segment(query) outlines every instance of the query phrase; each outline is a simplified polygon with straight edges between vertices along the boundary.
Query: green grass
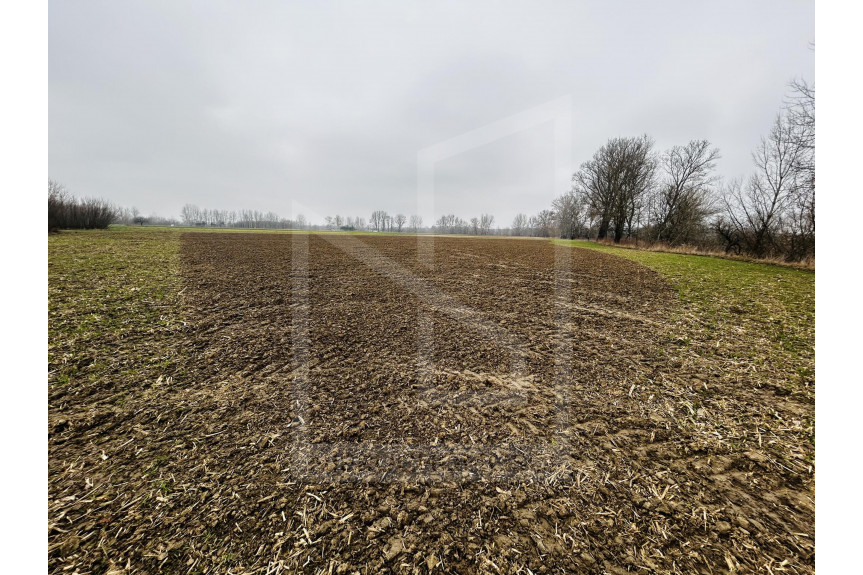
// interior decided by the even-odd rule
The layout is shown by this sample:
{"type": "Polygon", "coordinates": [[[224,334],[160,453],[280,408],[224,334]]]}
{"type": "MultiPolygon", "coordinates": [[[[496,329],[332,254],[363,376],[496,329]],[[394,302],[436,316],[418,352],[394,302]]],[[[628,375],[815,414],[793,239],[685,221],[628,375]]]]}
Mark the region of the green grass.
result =
{"type": "Polygon", "coordinates": [[[815,272],[767,264],[755,263],[705,256],[678,254],[619,248],[582,241],[554,240],[560,244],[598,251],[635,261],[658,272],[676,289],[682,306],[679,315],[669,327],[669,337],[682,340],[701,356],[720,358],[742,364],[745,369],[763,374],[763,380],[787,387],[789,391],[804,391],[807,395],[814,392],[815,272]]]}
{"type": "Polygon", "coordinates": [[[136,375],[142,364],[152,368],[162,368],[171,362],[156,346],[157,333],[176,328],[180,320],[174,306],[179,288],[179,234],[174,231],[127,229],[100,231],[66,231],[48,238],[49,311],[48,336],[49,385],[87,385],[110,379],[119,380],[136,375]]]}

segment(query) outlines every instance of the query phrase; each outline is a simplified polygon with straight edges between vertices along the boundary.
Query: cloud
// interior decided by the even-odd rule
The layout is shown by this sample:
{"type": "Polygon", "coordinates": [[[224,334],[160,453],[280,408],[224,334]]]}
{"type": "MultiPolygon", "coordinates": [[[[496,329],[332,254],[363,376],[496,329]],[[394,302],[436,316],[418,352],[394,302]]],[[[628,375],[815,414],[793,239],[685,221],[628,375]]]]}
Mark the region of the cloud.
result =
{"type": "MultiPolygon", "coordinates": [[[[414,209],[418,150],[567,94],[573,101],[573,166],[578,165],[609,137],[649,132],[661,147],[707,137],[722,149],[721,173],[730,177],[748,172],[751,150],[778,110],[789,79],[814,76],[814,56],[807,44],[814,38],[812,2],[769,3],[601,2],[579,5],[568,2],[514,3],[417,3],[152,2],[140,3],[51,1],[49,8],[49,162],[51,175],[82,195],[102,196],[145,211],[175,216],[184,202],[223,208],[256,208],[288,214],[293,199],[320,213],[367,216],[374,209],[409,212],[414,209]]],[[[489,211],[504,225],[518,212],[536,213],[561,191],[552,188],[552,128],[540,126],[440,164],[438,207],[466,218],[489,211]]]]}

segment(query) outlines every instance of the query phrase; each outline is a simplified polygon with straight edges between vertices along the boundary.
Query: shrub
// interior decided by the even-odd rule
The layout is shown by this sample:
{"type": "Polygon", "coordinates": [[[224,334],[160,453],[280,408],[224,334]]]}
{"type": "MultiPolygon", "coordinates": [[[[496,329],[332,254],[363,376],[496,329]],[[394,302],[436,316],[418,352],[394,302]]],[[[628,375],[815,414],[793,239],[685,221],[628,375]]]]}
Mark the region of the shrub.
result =
{"type": "Polygon", "coordinates": [[[49,179],[48,210],[48,233],[59,231],[61,229],[105,229],[117,219],[117,210],[108,202],[102,199],[90,198],[78,199],[70,195],[64,186],[49,179]]]}

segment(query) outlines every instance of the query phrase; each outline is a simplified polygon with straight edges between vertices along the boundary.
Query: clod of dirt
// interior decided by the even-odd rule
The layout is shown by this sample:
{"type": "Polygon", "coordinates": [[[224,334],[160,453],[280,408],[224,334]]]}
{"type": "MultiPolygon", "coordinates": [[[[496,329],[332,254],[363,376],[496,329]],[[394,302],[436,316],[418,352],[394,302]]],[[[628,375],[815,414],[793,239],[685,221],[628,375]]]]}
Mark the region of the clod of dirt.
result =
{"type": "Polygon", "coordinates": [[[726,521],[717,521],[714,527],[717,533],[724,535],[728,534],[731,530],[731,524],[726,521]]]}
{"type": "Polygon", "coordinates": [[[405,547],[404,540],[400,537],[394,537],[389,539],[386,546],[383,551],[385,559],[389,561],[404,551],[405,551],[405,547]]]}

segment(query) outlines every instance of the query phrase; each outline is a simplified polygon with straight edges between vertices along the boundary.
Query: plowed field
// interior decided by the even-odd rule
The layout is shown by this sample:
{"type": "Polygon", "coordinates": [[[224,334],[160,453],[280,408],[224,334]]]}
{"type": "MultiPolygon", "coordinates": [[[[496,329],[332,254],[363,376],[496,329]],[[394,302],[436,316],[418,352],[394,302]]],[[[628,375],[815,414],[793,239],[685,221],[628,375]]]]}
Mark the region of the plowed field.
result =
{"type": "MultiPolygon", "coordinates": [[[[124,335],[106,334],[88,339],[85,357],[70,339],[52,338],[51,370],[68,361],[104,366],[99,379],[78,377],[49,391],[49,571],[56,573],[356,573],[629,573],[813,572],[814,568],[814,447],[800,430],[815,411],[810,399],[754,385],[747,372],[731,372],[692,353],[671,330],[681,313],[676,291],[651,269],[611,255],[529,240],[340,235],[186,233],[179,238],[171,295],[153,307],[158,317],[124,335]],[[769,435],[760,424],[765,413],[772,413],[769,435]]],[[[75,278],[53,274],[52,297],[61,298],[75,278]]],[[[59,307],[52,309],[51,322],[71,321],[59,307]]]]}

